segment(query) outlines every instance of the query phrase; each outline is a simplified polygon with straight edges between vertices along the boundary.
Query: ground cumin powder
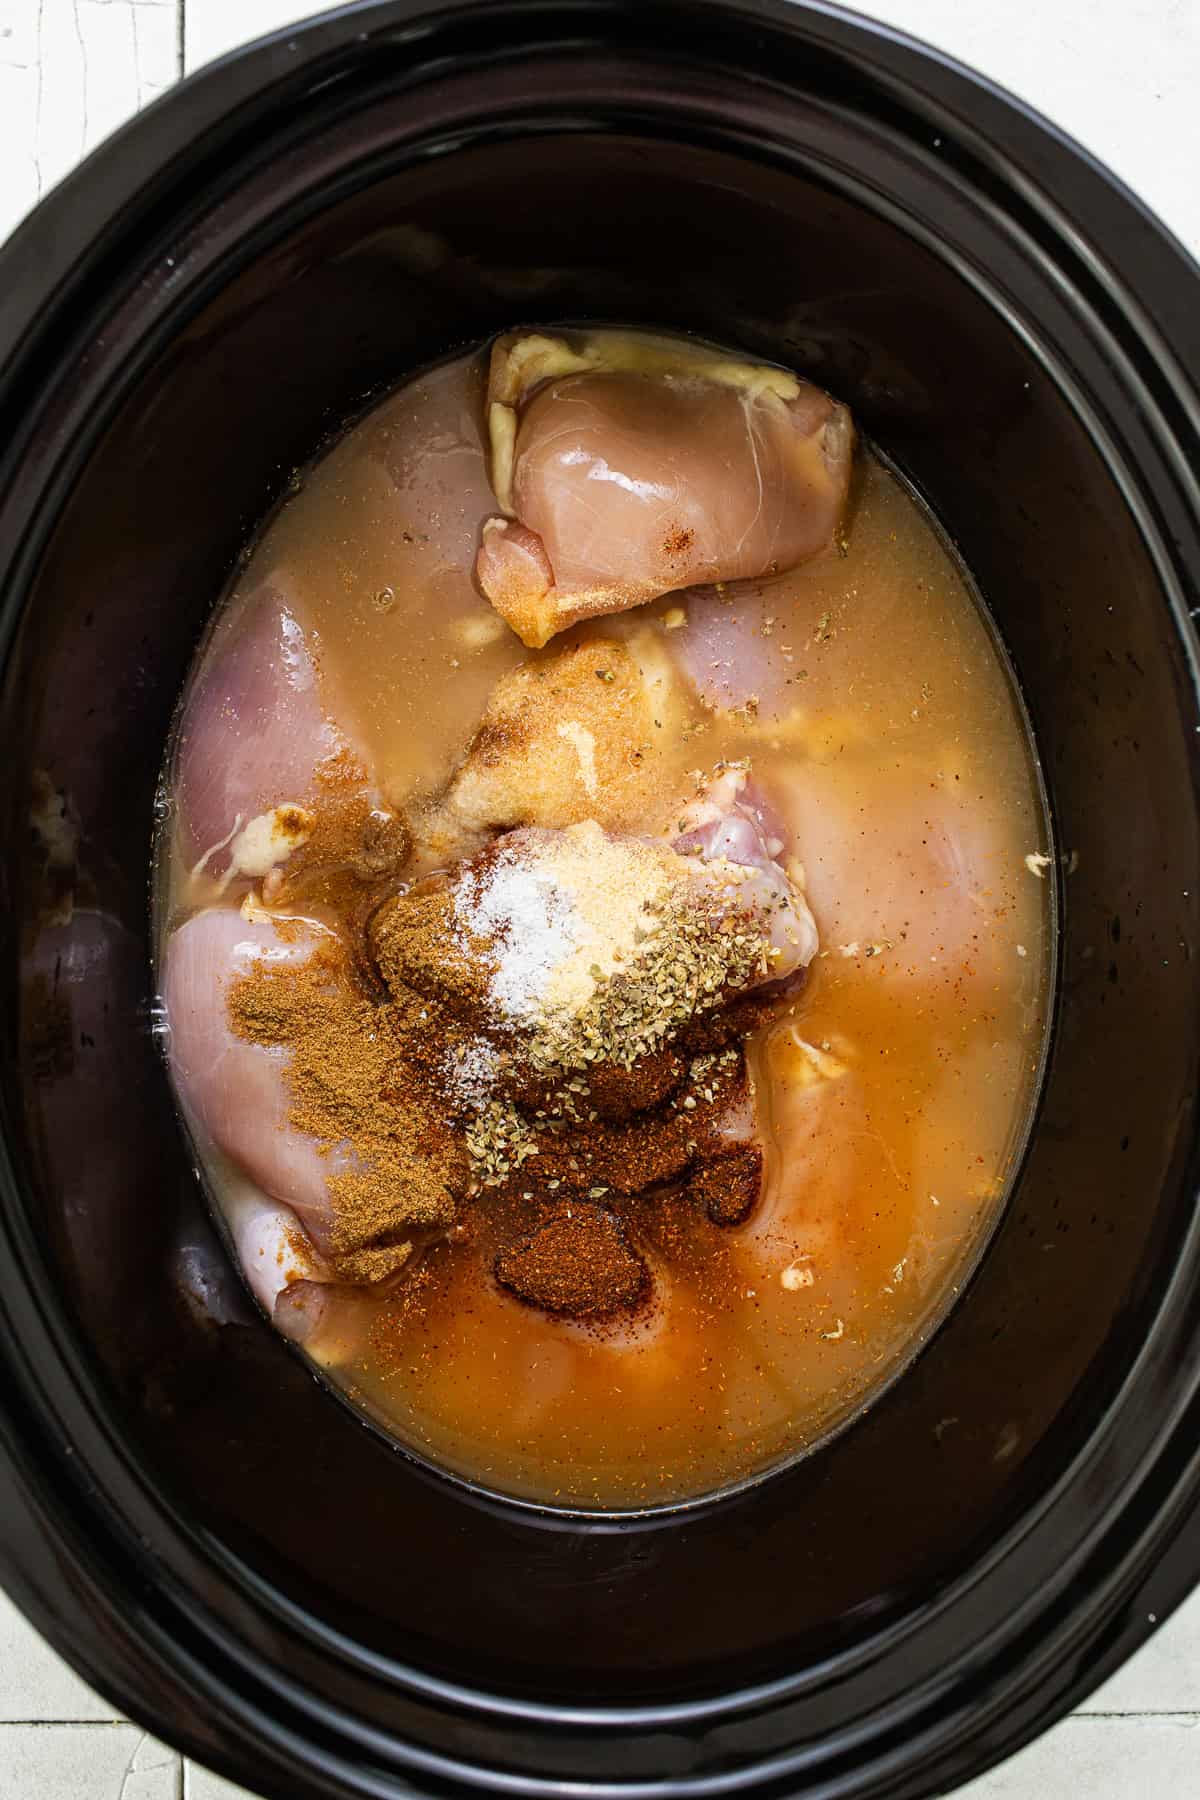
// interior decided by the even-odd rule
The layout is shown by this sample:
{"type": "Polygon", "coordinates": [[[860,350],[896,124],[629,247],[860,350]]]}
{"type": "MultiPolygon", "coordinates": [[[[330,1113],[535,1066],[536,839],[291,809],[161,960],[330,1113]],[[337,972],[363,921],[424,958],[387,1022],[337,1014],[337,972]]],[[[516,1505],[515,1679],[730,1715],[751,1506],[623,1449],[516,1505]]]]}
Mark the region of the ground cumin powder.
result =
{"type": "Polygon", "coordinates": [[[314,807],[297,809],[302,830],[299,843],[263,883],[263,898],[270,906],[289,906],[302,903],[326,907],[334,912],[353,912],[369,886],[399,874],[412,852],[412,834],[404,815],[376,803],[366,784],[366,772],[352,754],[344,750],[323,760],[316,772],[317,801],[314,807]]]}
{"type": "Polygon", "coordinates": [[[229,987],[228,1013],[236,1035],[264,1046],[288,1046],[289,1123],[321,1144],[330,1159],[329,1191],[333,1216],[322,1248],[338,1278],[351,1282],[378,1282],[395,1273],[410,1256],[414,1233],[450,1226],[468,1182],[468,1165],[460,1141],[441,1118],[394,1037],[386,1009],[374,1004],[357,985],[344,950],[332,942],[318,946],[302,967],[275,967],[264,961],[229,987]]]}

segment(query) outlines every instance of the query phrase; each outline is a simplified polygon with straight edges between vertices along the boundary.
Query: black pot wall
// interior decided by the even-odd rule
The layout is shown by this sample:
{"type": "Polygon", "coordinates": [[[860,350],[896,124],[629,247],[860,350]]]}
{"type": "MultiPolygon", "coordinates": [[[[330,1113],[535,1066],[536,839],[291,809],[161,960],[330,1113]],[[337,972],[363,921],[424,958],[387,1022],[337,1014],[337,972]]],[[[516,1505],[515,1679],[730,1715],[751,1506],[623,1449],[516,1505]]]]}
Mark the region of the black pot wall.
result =
{"type": "Polygon", "coordinates": [[[6,616],[3,1092],[11,1169],[3,1185],[0,1418],[7,1463],[0,1573],[81,1671],[157,1730],[271,1794],[359,1795],[576,1779],[587,1793],[684,1794],[736,1786],[905,1800],[969,1775],[1050,1719],[1102,1675],[1200,1575],[1196,1506],[1198,868],[1195,608],[1200,571],[1199,462],[1200,283],[1163,231],[1051,130],[967,75],[858,20],[816,8],[517,3],[433,12],[387,0],[309,25],[186,83],[60,189],[0,257],[0,540],[6,616]],[[741,1497],[666,1522],[566,1523],[471,1498],[361,1430],[226,1284],[227,1326],[201,1325],[175,1297],[173,1260],[207,1232],[153,1036],[146,880],[160,750],[195,641],[245,537],[319,439],[405,370],[517,320],[615,318],[698,330],[800,368],[835,389],[932,501],[978,576],[1013,656],[1035,724],[1063,853],[1060,1006],[1044,1104],[1023,1179],[977,1279],[929,1350],[871,1414],[826,1451],[741,1497]],[[28,822],[36,770],[68,794],[80,835],[74,913],[28,822]]]}

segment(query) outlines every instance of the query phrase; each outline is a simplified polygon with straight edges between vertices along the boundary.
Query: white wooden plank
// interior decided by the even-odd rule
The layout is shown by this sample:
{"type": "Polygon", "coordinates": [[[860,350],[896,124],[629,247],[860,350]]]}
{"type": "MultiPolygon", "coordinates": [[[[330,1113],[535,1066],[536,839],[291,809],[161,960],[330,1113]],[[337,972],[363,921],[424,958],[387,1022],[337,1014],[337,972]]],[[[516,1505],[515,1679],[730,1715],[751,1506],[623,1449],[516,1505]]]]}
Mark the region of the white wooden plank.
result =
{"type": "MultiPolygon", "coordinates": [[[[974,67],[1032,104],[1105,162],[1151,206],[1196,255],[1200,255],[1200,185],[1196,180],[1198,136],[1195,119],[1196,94],[1200,89],[1200,4],[1195,0],[1050,0],[1014,11],[1009,6],[949,0],[872,0],[858,9],[921,38],[974,67]]],[[[204,5],[230,11],[229,0],[199,0],[204,5]]]]}
{"type": "Polygon", "coordinates": [[[25,212],[87,152],[178,77],[177,0],[0,0],[0,240],[7,235],[25,212]]]}
{"type": "Polygon", "coordinates": [[[1200,1791],[1200,1717],[1174,1717],[1103,1719],[1075,1715],[995,1769],[957,1791],[957,1800],[1096,1800],[1160,1800],[1160,1796],[1175,1794],[1179,1800],[1193,1800],[1200,1791]]]}
{"type": "Polygon", "coordinates": [[[185,1765],[184,1800],[257,1800],[251,1791],[240,1787],[187,1758],[185,1765]]]}
{"type": "MultiPolygon", "coordinates": [[[[39,174],[37,165],[38,115],[42,105],[42,76],[38,63],[37,0],[0,0],[0,242],[35,202],[39,192],[39,174]]],[[[60,98],[55,90],[50,105],[57,106],[60,98]]]]}
{"type": "Polygon", "coordinates": [[[93,1692],[42,1639],[7,1598],[0,1593],[0,1723],[18,1721],[111,1721],[120,1717],[117,1708],[93,1692]]]}
{"type": "MultiPolygon", "coordinates": [[[[1196,1592],[1156,1633],[1145,1646],[1086,1701],[1080,1711],[1088,1713],[1193,1713],[1200,1717],[1200,1591],[1196,1592]]],[[[1197,1790],[1200,1794],[1200,1766],[1197,1768],[1197,1790]]]]}
{"type": "Polygon", "coordinates": [[[0,1726],[0,1800],[179,1800],[182,1779],[180,1757],[132,1724],[0,1726]]]}
{"type": "Polygon", "coordinates": [[[328,9],[322,0],[184,0],[184,66],[188,73],[206,62],[229,52],[248,41],[286,28],[299,20],[328,9]]]}

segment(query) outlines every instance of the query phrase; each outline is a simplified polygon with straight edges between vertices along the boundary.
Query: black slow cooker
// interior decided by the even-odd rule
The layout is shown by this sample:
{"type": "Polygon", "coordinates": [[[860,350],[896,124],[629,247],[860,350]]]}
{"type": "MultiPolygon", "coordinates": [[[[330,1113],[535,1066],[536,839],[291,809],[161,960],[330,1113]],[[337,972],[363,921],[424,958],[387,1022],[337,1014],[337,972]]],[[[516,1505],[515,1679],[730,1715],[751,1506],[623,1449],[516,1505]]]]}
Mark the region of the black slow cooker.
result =
{"type": "Polygon", "coordinates": [[[715,0],[378,0],[300,26],[203,71],[126,128],[48,198],[0,255],[0,589],[3,605],[3,1170],[0,1182],[0,1577],[41,1630],[113,1702],[195,1756],[279,1800],[480,1791],[604,1800],[681,1800],[740,1792],[909,1800],[965,1780],[1054,1720],[1129,1654],[1200,1576],[1200,1232],[1198,1228],[1200,399],[1200,279],[1180,249],[1130,195],[1049,126],[978,78],[895,34],[827,6],[715,0]],[[161,747],[192,650],[245,537],[323,435],[405,371],[513,322],[569,316],[693,329],[802,370],[841,396],[938,511],[979,580],[1016,666],[1036,732],[1056,820],[1061,933],[1054,1041],[1032,1147],[1004,1220],[970,1289],[906,1377],[836,1443],[741,1495],[657,1519],[569,1519],[507,1506],[440,1478],[356,1423],[245,1304],[210,1232],[164,1080],[149,967],[147,877],[161,747]]]}

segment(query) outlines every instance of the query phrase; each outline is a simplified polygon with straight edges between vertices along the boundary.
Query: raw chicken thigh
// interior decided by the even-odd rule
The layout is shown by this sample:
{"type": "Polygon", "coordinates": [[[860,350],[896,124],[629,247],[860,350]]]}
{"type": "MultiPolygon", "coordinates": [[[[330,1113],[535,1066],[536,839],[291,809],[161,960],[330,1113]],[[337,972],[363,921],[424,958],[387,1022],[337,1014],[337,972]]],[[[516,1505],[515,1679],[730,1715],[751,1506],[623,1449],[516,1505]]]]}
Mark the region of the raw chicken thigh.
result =
{"type": "Polygon", "coordinates": [[[779,785],[778,800],[806,878],[807,890],[828,955],[869,960],[890,983],[963,983],[986,989],[996,980],[999,958],[1012,956],[1012,866],[988,820],[949,768],[936,779],[901,762],[889,769],[870,768],[873,809],[868,819],[862,799],[864,775],[855,765],[796,765],[779,785]]]}
{"type": "Polygon", "coordinates": [[[979,986],[997,979],[997,958],[1011,954],[1012,857],[1004,848],[994,800],[986,782],[971,782],[961,750],[949,741],[935,762],[893,748],[882,758],[862,712],[836,706],[840,686],[852,682],[850,653],[836,645],[822,652],[822,668],[809,680],[797,681],[797,655],[812,626],[787,590],[749,584],[732,595],[701,588],[687,596],[687,627],[671,636],[672,655],[708,707],[719,715],[747,709],[746,731],[769,743],[782,737],[796,752],[776,774],[772,794],[778,832],[792,845],[827,955],[874,961],[877,975],[904,984],[965,980],[979,986]]]}
{"type": "Polygon", "coordinates": [[[656,632],[635,632],[628,641],[595,636],[542,659],[526,661],[496,683],[479,726],[431,824],[443,849],[467,835],[520,824],[560,828],[592,818],[609,830],[638,831],[652,827],[650,797],[662,783],[662,765],[673,738],[685,720],[686,685],[661,650],[656,632]]]}
{"type": "Polygon", "coordinates": [[[579,619],[623,610],[691,584],[754,577],[792,568],[830,545],[845,503],[854,440],[849,413],[820,390],[782,370],[734,362],[698,346],[602,331],[574,349],[565,341],[528,333],[500,339],[493,349],[488,393],[493,486],[504,515],[486,522],[476,571],[483,591],[526,644],[537,646],[579,619]]]}
{"type": "Polygon", "coordinates": [[[773,957],[772,980],[783,981],[809,965],[818,950],[817,929],[804,893],[804,873],[800,864],[791,859],[786,866],[781,861],[786,842],[783,824],[774,814],[764,796],[752,787],[746,769],[730,769],[721,774],[683,813],[679,823],[685,828],[674,844],[683,853],[699,853],[707,868],[735,870],[738,905],[768,920],[773,957]]]}
{"type": "Polygon", "coordinates": [[[178,797],[187,857],[214,876],[263,878],[307,838],[306,801],[312,800],[321,764],[351,749],[345,736],[325,715],[307,634],[288,604],[282,587],[271,583],[247,598],[245,626],[224,629],[188,699],[178,749],[178,797]]]}
{"type": "Polygon", "coordinates": [[[784,715],[796,705],[795,662],[789,660],[783,633],[774,633],[775,614],[782,611],[802,641],[810,628],[809,620],[797,617],[796,602],[789,596],[780,601],[772,598],[769,584],[743,583],[735,590],[722,590],[709,585],[693,589],[686,598],[686,628],[674,635],[672,648],[680,666],[704,704],[718,711],[735,711],[753,703],[758,719],[769,721],[784,715]]]}
{"type": "Polygon", "coordinates": [[[867,1190],[890,1201],[904,1194],[910,1175],[871,1124],[869,1091],[846,1046],[824,1047],[806,1040],[794,1023],[785,1020],[769,1033],[760,1053],[759,1078],[772,1146],[761,1204],[739,1238],[734,1254],[744,1257],[748,1279],[775,1283],[797,1296],[811,1289],[811,1299],[839,1311],[852,1309],[858,1273],[856,1235],[861,1228],[854,1204],[855,1195],[867,1190]],[[829,1155],[830,1143],[837,1143],[837,1155],[829,1155]]]}
{"type": "Polygon", "coordinates": [[[234,909],[214,908],[195,914],[170,938],[163,986],[173,1075],[184,1108],[206,1137],[248,1178],[229,1217],[235,1246],[255,1296],[274,1317],[279,1296],[295,1282],[323,1279],[320,1251],[330,1218],[327,1179],[342,1163],[288,1123],[290,1103],[285,1083],[286,1050],[243,1041],[233,1033],[227,1009],[228,986],[262,960],[272,966],[304,964],[321,936],[319,929],[292,925],[286,942],[272,923],[249,923],[234,909]]]}

